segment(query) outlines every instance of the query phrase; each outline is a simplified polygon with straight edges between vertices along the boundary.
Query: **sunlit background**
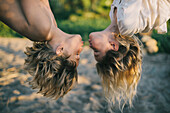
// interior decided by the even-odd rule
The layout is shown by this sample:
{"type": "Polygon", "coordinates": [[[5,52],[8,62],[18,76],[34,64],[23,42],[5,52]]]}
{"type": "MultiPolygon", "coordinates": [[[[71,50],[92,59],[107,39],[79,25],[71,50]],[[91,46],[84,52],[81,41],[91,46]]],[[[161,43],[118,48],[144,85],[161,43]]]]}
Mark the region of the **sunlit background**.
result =
{"type": "MultiPolygon", "coordinates": [[[[14,31],[1,22],[0,23],[0,113],[104,113],[109,112],[109,110],[103,94],[99,76],[98,75],[95,66],[96,62],[94,58],[92,50],[87,46],[85,46],[81,54],[80,58],[80,63],[78,69],[79,74],[77,87],[68,93],[65,97],[58,100],[52,100],[44,97],[37,93],[29,87],[27,80],[30,80],[31,76],[23,70],[23,66],[25,57],[24,52],[26,46],[31,46],[32,42],[27,39],[14,31]]],[[[155,30],[145,34],[137,34],[137,35],[144,45],[143,53],[144,53],[143,57],[142,76],[138,87],[138,91],[133,103],[134,107],[129,109],[127,104],[126,106],[125,104],[124,113],[170,113],[170,52],[170,21],[168,21],[168,33],[164,34],[158,34],[155,30]]],[[[112,0],[49,0],[53,12],[59,28],[68,33],[75,34],[80,34],[85,42],[85,45],[88,45],[88,37],[89,33],[95,31],[99,31],[105,29],[110,23],[109,13],[112,0]]],[[[120,113],[120,110],[115,107],[113,110],[117,113],[120,113]]]]}

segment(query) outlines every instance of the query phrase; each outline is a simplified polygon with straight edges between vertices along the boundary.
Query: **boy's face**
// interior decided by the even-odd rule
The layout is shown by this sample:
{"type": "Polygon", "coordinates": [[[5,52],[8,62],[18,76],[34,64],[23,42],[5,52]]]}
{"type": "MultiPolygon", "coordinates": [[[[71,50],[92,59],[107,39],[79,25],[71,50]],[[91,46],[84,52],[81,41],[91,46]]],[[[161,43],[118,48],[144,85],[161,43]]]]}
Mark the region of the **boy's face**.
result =
{"type": "Polygon", "coordinates": [[[115,36],[114,33],[110,35],[106,35],[107,33],[98,32],[94,32],[89,35],[89,40],[90,46],[93,50],[94,52],[94,56],[96,60],[96,61],[100,62],[104,56],[105,56],[107,51],[111,50],[118,51],[119,47],[119,45],[118,41],[117,41],[115,36]]]}
{"type": "Polygon", "coordinates": [[[83,42],[81,36],[79,35],[75,35],[67,39],[64,43],[63,53],[69,55],[67,56],[71,56],[67,59],[75,61],[76,62],[76,66],[78,66],[80,57],[80,54],[83,48],[82,45],[83,47],[83,42]]]}

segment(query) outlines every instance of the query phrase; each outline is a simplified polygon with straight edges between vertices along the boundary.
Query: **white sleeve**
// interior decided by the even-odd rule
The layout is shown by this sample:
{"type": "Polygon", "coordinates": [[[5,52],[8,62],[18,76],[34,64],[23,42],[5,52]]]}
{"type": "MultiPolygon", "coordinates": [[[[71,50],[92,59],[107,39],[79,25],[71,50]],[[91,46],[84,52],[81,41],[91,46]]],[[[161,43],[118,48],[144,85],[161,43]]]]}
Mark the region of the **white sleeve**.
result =
{"type": "Polygon", "coordinates": [[[158,30],[159,33],[166,33],[167,31],[167,27],[166,22],[169,20],[170,16],[170,2],[167,0],[114,0],[112,5],[111,6],[110,17],[112,21],[114,13],[114,9],[116,6],[117,10],[117,22],[119,30],[122,35],[128,36],[132,36],[137,33],[148,32],[151,30],[155,29],[158,30]]]}

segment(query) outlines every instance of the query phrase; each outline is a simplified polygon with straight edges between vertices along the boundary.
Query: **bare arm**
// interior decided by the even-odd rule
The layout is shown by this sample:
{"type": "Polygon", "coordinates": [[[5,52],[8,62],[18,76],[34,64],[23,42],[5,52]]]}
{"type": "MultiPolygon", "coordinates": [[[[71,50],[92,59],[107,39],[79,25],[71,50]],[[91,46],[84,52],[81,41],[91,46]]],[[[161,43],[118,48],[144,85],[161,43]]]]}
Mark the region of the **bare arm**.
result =
{"type": "Polygon", "coordinates": [[[56,26],[55,20],[53,15],[49,6],[48,0],[10,0],[12,1],[6,0],[1,0],[0,3],[0,20],[6,24],[14,30],[33,41],[40,41],[51,40],[51,36],[49,34],[51,30],[52,27],[56,26]]]}

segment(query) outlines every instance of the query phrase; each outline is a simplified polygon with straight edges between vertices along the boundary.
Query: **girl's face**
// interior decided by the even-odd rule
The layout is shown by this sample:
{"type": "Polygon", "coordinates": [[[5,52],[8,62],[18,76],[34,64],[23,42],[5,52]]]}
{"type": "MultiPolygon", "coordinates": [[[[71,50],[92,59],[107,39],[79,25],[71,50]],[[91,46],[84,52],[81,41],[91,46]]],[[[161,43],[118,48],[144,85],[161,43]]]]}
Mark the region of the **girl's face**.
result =
{"type": "Polygon", "coordinates": [[[118,41],[117,41],[115,36],[114,34],[110,35],[105,35],[104,33],[100,32],[94,32],[89,35],[89,40],[90,46],[93,50],[94,52],[94,56],[97,61],[100,62],[104,56],[105,56],[107,51],[111,50],[118,51],[119,47],[119,45],[118,41]]]}

